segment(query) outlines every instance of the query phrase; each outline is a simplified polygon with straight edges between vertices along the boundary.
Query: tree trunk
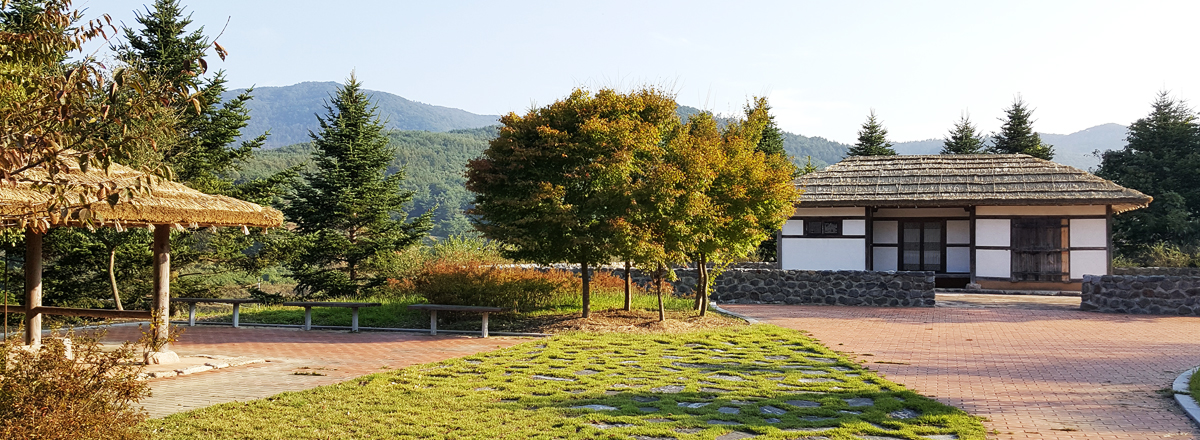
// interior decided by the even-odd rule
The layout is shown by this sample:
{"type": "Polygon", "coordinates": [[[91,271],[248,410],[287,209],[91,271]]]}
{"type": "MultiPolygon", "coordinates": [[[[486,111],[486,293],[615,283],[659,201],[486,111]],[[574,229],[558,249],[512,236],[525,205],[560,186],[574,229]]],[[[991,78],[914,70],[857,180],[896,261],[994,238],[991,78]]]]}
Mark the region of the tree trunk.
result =
{"type": "Polygon", "coordinates": [[[665,310],[662,289],[662,282],[665,275],[663,265],[659,263],[656,273],[656,284],[658,303],[659,318],[660,322],[665,322],[665,310]]]}
{"type": "Polygon", "coordinates": [[[117,250],[114,246],[110,251],[108,266],[109,279],[116,310],[123,310],[118,287],[115,275],[115,262],[117,250]]]}
{"type": "Polygon", "coordinates": [[[582,317],[586,319],[590,317],[590,276],[588,263],[585,262],[581,264],[582,288],[582,299],[583,303],[582,310],[582,317]]]}
{"type": "Polygon", "coordinates": [[[699,270],[701,274],[697,296],[697,303],[700,314],[700,316],[704,317],[707,309],[708,292],[707,294],[708,280],[708,276],[706,255],[702,253],[700,255],[699,270]]]}
{"type": "Polygon", "coordinates": [[[632,297],[631,266],[631,262],[625,260],[624,287],[625,298],[624,309],[626,311],[632,311],[632,297]]]}

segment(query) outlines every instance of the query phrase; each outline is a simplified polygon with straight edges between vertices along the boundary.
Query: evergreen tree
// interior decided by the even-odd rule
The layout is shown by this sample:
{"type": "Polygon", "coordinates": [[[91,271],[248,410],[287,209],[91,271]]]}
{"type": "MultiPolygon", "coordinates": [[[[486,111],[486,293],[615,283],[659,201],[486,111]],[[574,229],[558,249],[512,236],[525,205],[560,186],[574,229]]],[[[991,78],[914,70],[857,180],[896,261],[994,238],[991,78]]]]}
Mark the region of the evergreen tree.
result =
{"type": "Polygon", "coordinates": [[[1132,211],[1115,217],[1113,234],[1116,246],[1127,254],[1139,246],[1162,242],[1188,247],[1200,244],[1200,126],[1197,122],[1197,114],[1186,102],[1173,98],[1166,92],[1160,92],[1152,107],[1150,114],[1130,125],[1126,146],[1120,150],[1105,151],[1097,175],[1154,197],[1154,202],[1147,208],[1132,211]]]}
{"type": "Polygon", "coordinates": [[[948,137],[944,139],[944,146],[939,154],[978,154],[982,153],[985,147],[985,142],[981,135],[977,132],[977,128],[971,122],[968,115],[965,112],[951,130],[948,137]]]}
{"type": "Polygon", "coordinates": [[[846,156],[889,156],[897,154],[892,147],[892,143],[887,138],[887,131],[878,120],[874,110],[872,109],[867,120],[860,129],[857,143],[849,149],[846,156]]]}
{"type": "Polygon", "coordinates": [[[1011,107],[1005,109],[1006,117],[1000,120],[1003,122],[1000,132],[993,134],[993,145],[987,149],[989,153],[1000,154],[1025,154],[1050,161],[1054,155],[1053,146],[1043,143],[1038,133],[1032,129],[1032,111],[1019,95],[1014,101],[1011,107]]]}
{"type": "Polygon", "coordinates": [[[744,110],[747,117],[751,116],[757,109],[761,108],[764,113],[768,115],[768,119],[762,129],[761,137],[755,150],[766,154],[779,155],[786,158],[787,154],[784,147],[784,136],[775,121],[775,116],[769,113],[771,108],[768,104],[766,98],[759,97],[755,99],[753,105],[747,104],[744,110]]]}
{"type": "Polygon", "coordinates": [[[403,220],[403,206],[413,198],[413,192],[400,190],[403,173],[385,174],[395,154],[383,132],[384,128],[361,85],[353,74],[326,106],[327,116],[318,117],[321,132],[310,134],[315,148],[313,155],[315,171],[302,173],[303,182],[298,184],[284,211],[296,224],[298,257],[286,264],[298,281],[297,292],[308,295],[355,296],[386,281],[375,273],[372,263],[397,251],[418,243],[432,227],[428,213],[407,223],[403,220]]]}

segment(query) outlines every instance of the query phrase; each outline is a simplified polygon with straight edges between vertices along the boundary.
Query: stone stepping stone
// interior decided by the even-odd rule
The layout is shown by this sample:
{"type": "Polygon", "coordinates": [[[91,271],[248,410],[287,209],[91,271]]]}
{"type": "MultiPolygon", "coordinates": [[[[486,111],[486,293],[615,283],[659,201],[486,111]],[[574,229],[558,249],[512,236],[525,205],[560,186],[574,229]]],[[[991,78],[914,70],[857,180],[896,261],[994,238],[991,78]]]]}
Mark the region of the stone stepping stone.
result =
{"type": "Polygon", "coordinates": [[[570,407],[572,409],[586,409],[596,411],[610,411],[617,410],[618,408],[606,405],[594,404],[587,405],[570,407]]]}
{"type": "Polygon", "coordinates": [[[929,435],[923,437],[930,440],[957,440],[960,438],[955,434],[945,434],[941,435],[929,435]]]}
{"type": "Polygon", "coordinates": [[[745,378],[738,376],[718,374],[709,376],[707,377],[711,379],[730,381],[736,381],[738,382],[747,380],[745,378]]]}
{"type": "Polygon", "coordinates": [[[644,403],[654,402],[660,400],[660,398],[651,396],[634,396],[632,399],[637,402],[644,403]]]}
{"type": "Polygon", "coordinates": [[[530,378],[537,380],[550,381],[569,382],[573,382],[576,380],[574,379],[560,378],[556,377],[541,375],[534,375],[530,378]]]}
{"type": "Polygon", "coordinates": [[[871,398],[850,398],[848,399],[843,399],[847,404],[849,406],[853,407],[870,406],[874,406],[874,400],[871,398]]]}
{"type": "Polygon", "coordinates": [[[783,388],[794,389],[801,388],[800,386],[783,383],[777,383],[777,386],[783,388]]]}
{"type": "Polygon", "coordinates": [[[826,375],[831,374],[829,371],[819,370],[803,370],[799,373],[806,375],[826,375]]]}
{"type": "Polygon", "coordinates": [[[807,427],[805,428],[791,428],[783,430],[785,432],[819,432],[834,429],[834,427],[807,427]]]}
{"type": "Polygon", "coordinates": [[[629,361],[623,361],[619,363],[621,364],[635,364],[639,362],[635,360],[627,360],[629,361]]]}
{"type": "Polygon", "coordinates": [[[577,375],[590,375],[599,373],[599,371],[588,369],[583,369],[585,370],[580,370],[575,372],[574,374],[577,375]]]}
{"type": "Polygon", "coordinates": [[[785,376],[770,376],[772,377],[767,377],[768,380],[776,381],[780,381],[785,379],[785,376]]]}
{"type": "Polygon", "coordinates": [[[764,359],[771,360],[785,360],[791,358],[788,356],[777,355],[774,355],[770,356],[764,356],[764,359]]]}
{"type": "Polygon", "coordinates": [[[596,423],[594,424],[588,424],[588,425],[602,430],[616,428],[624,428],[636,426],[632,424],[620,423],[613,424],[601,423],[596,423]]]}
{"type": "Polygon", "coordinates": [[[670,372],[679,372],[684,370],[682,370],[669,367],[661,367],[663,371],[670,372]]]}
{"type": "Polygon", "coordinates": [[[618,395],[621,393],[618,391],[613,390],[609,390],[603,393],[604,395],[613,396],[618,395]]]}
{"type": "MultiPolygon", "coordinates": [[[[801,416],[800,419],[805,421],[814,422],[820,422],[832,420],[836,420],[836,418],[819,416],[801,416]]],[[[829,429],[833,429],[826,426],[826,428],[818,428],[822,430],[829,429]]]]}
{"type": "Polygon", "coordinates": [[[674,421],[672,419],[660,418],[649,418],[647,419],[643,419],[643,421],[650,423],[665,423],[674,421]]]}
{"type": "Polygon", "coordinates": [[[723,353],[727,352],[726,350],[713,348],[714,349],[710,349],[710,351],[719,353],[723,353]]]}
{"type": "Polygon", "coordinates": [[[781,420],[777,418],[768,418],[764,419],[765,422],[770,424],[779,423],[781,422],[781,420]]]}
{"type": "Polygon", "coordinates": [[[547,347],[547,345],[545,344],[538,344],[540,345],[535,345],[533,348],[543,349],[547,347]]]}
{"type": "Polygon", "coordinates": [[[712,419],[714,420],[707,420],[706,424],[707,423],[711,425],[741,425],[741,423],[739,422],[734,421],[718,420],[712,419]]]}
{"type": "Polygon", "coordinates": [[[797,407],[804,408],[813,408],[822,406],[820,402],[813,401],[807,400],[789,400],[784,403],[797,407]]]}
{"type": "Polygon", "coordinates": [[[493,391],[496,389],[492,387],[478,387],[480,388],[475,388],[474,391],[493,391]]]}
{"type": "Polygon", "coordinates": [[[678,367],[686,368],[705,369],[719,369],[723,366],[720,365],[712,364],[683,363],[685,362],[675,362],[671,364],[678,367]]]}
{"type": "Polygon", "coordinates": [[[730,392],[729,390],[718,388],[707,387],[704,387],[700,388],[701,393],[702,392],[711,393],[726,393],[730,392]]]}
{"type": "Polygon", "coordinates": [[[724,414],[736,414],[740,413],[740,409],[735,407],[721,407],[717,409],[718,412],[724,414]]]}
{"type": "Polygon", "coordinates": [[[840,413],[854,415],[861,415],[862,413],[863,412],[859,411],[841,410],[837,411],[840,413]]]}
{"type": "Polygon", "coordinates": [[[580,394],[585,392],[588,390],[582,389],[577,389],[573,390],[569,390],[566,392],[573,394],[580,394]]]}
{"type": "Polygon", "coordinates": [[[682,357],[680,356],[669,355],[665,355],[661,357],[664,359],[671,359],[673,360],[678,359],[682,359],[682,357]]]}
{"type": "Polygon", "coordinates": [[[914,410],[907,408],[903,409],[899,410],[888,413],[888,416],[897,419],[910,419],[918,417],[922,414],[914,410]]]}
{"type": "Polygon", "coordinates": [[[861,438],[865,440],[905,440],[905,439],[889,436],[864,435],[860,435],[861,438]]]}
{"type": "Polygon", "coordinates": [[[780,370],[762,369],[751,369],[753,370],[748,370],[755,373],[770,374],[780,374],[784,373],[784,372],[780,370]]]}
{"type": "Polygon", "coordinates": [[[708,405],[712,402],[679,402],[676,406],[694,409],[703,407],[708,405]]]}
{"type": "Polygon", "coordinates": [[[631,437],[637,440],[676,440],[672,437],[659,437],[639,435],[635,435],[631,437]]]}
{"type": "Polygon", "coordinates": [[[831,369],[841,372],[844,372],[853,371],[853,369],[848,367],[838,366],[831,367],[831,369]]]}
{"type": "Polygon", "coordinates": [[[733,405],[746,405],[751,403],[753,403],[749,401],[735,400],[731,400],[729,403],[733,405]]]}
{"type": "Polygon", "coordinates": [[[796,380],[797,382],[804,383],[823,383],[836,382],[840,382],[839,380],[830,378],[801,378],[796,380]]]}
{"type": "Polygon", "coordinates": [[[806,356],[805,359],[816,362],[823,363],[836,363],[838,359],[832,358],[820,357],[806,356]]]}
{"type": "Polygon", "coordinates": [[[693,434],[698,433],[704,430],[703,428],[676,428],[675,431],[677,432],[689,434],[693,434]]]}
{"type": "Polygon", "coordinates": [[[480,364],[483,362],[476,360],[466,360],[465,362],[469,364],[476,365],[480,364]]]}
{"type": "MultiPolygon", "coordinates": [[[[696,383],[703,385],[715,385],[718,383],[706,381],[699,381],[696,383]]],[[[679,378],[682,380],[686,380],[686,378],[679,378]]]]}
{"type": "Polygon", "coordinates": [[[737,431],[733,431],[731,432],[717,437],[713,440],[739,440],[744,439],[751,438],[755,437],[755,435],[743,432],[737,431]]]}
{"type": "Polygon", "coordinates": [[[647,413],[656,412],[659,410],[657,407],[639,407],[638,409],[643,412],[647,413]]]}
{"type": "Polygon", "coordinates": [[[686,348],[692,348],[699,347],[703,346],[701,344],[693,343],[689,343],[682,346],[686,348]]]}
{"type": "Polygon", "coordinates": [[[849,373],[844,375],[847,377],[861,377],[861,374],[855,373],[849,373]]]}
{"type": "Polygon", "coordinates": [[[764,414],[773,415],[782,415],[787,413],[787,411],[783,409],[777,408],[769,405],[760,407],[760,412],[764,414]]]}

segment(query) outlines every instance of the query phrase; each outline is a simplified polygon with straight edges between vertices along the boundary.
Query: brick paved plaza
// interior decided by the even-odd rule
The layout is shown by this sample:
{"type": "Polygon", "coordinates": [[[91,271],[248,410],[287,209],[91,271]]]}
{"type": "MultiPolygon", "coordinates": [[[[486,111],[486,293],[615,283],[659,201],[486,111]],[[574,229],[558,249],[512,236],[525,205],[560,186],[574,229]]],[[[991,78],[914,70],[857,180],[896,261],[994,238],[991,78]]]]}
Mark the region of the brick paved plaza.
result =
{"type": "Polygon", "coordinates": [[[921,308],[889,308],[822,306],[726,305],[722,308],[789,328],[805,330],[831,348],[851,354],[875,370],[913,390],[987,419],[985,425],[997,439],[1200,439],[1200,432],[1164,392],[1179,373],[1200,363],[1200,318],[1102,314],[1077,311],[1078,298],[939,296],[938,301],[955,307],[921,308]]]}

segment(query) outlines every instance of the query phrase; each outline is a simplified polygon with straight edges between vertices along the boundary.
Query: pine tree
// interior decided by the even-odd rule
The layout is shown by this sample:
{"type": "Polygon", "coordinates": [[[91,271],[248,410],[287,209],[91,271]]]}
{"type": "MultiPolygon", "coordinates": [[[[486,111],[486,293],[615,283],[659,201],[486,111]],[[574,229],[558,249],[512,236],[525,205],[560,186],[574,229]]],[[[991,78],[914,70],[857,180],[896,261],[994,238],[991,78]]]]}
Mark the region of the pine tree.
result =
{"type": "Polygon", "coordinates": [[[316,171],[302,173],[303,182],[299,184],[284,211],[297,227],[298,258],[287,263],[298,282],[297,291],[308,296],[356,296],[387,281],[373,272],[372,261],[419,242],[431,228],[430,213],[408,222],[403,221],[404,205],[412,199],[413,192],[400,190],[403,173],[386,175],[387,168],[394,158],[394,149],[389,147],[382,123],[353,73],[326,106],[327,116],[318,117],[320,132],[310,134],[315,148],[313,159],[316,171]]]}
{"type": "Polygon", "coordinates": [[[1011,107],[1005,110],[1006,116],[1002,120],[1001,132],[993,134],[993,145],[987,149],[989,153],[1000,154],[1025,154],[1050,161],[1054,157],[1053,145],[1043,144],[1040,135],[1032,129],[1032,111],[1019,95],[1014,101],[1011,107]]]}
{"type": "Polygon", "coordinates": [[[978,154],[982,153],[985,147],[985,143],[981,135],[977,132],[977,128],[971,122],[968,114],[964,113],[951,130],[948,137],[944,139],[944,146],[939,154],[978,154]]]}
{"type": "Polygon", "coordinates": [[[858,142],[848,150],[847,156],[889,156],[897,154],[892,147],[892,143],[887,138],[887,131],[878,120],[874,110],[872,109],[867,120],[858,133],[858,142]]]}
{"type": "Polygon", "coordinates": [[[767,121],[763,127],[760,139],[755,150],[768,154],[780,155],[787,158],[786,150],[784,148],[784,140],[782,132],[776,123],[774,115],[770,114],[771,108],[767,102],[766,98],[759,97],[754,100],[753,105],[747,104],[744,110],[747,117],[753,114],[757,109],[761,108],[764,113],[768,115],[767,121]]]}

